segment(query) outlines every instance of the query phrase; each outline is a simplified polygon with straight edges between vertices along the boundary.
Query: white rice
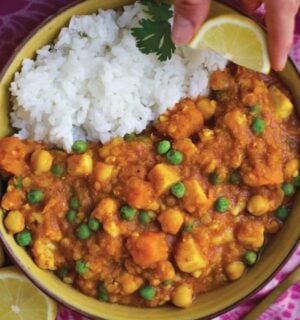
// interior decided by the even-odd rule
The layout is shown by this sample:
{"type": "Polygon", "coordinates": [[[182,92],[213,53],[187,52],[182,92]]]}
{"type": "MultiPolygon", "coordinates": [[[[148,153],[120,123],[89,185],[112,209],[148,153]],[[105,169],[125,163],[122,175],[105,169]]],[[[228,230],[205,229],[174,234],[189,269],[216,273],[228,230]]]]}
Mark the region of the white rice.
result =
{"type": "Polygon", "coordinates": [[[145,16],[139,3],[124,7],[123,11],[117,12],[112,10],[100,11],[95,15],[73,17],[68,28],[62,29],[55,43],[38,50],[36,60],[24,60],[21,72],[16,74],[10,88],[14,103],[11,115],[12,125],[19,130],[18,136],[56,145],[69,151],[74,141],[78,138],[106,142],[116,136],[123,136],[127,133],[142,131],[150,121],[154,120],[167,109],[171,107],[182,98],[208,94],[208,83],[211,72],[225,67],[227,61],[209,50],[194,50],[187,48],[178,48],[170,61],[160,62],[154,54],[144,55],[138,49],[130,32],[131,26],[137,26],[140,18],[145,16]]]}

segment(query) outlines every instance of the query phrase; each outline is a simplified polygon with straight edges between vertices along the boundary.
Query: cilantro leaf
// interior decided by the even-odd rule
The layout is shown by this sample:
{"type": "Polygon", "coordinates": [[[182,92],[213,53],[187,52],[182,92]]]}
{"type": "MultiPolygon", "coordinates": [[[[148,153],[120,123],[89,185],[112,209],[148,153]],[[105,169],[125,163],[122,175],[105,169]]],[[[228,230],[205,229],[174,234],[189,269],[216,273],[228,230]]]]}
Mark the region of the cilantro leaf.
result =
{"type": "Polygon", "coordinates": [[[149,14],[153,20],[158,21],[168,21],[173,15],[170,5],[163,3],[156,2],[155,0],[141,0],[141,3],[148,8],[144,11],[149,14]]]}
{"type": "Polygon", "coordinates": [[[171,25],[168,20],[172,17],[173,13],[171,10],[169,5],[158,3],[153,0],[141,0],[141,3],[148,7],[144,10],[150,15],[151,19],[143,19],[139,21],[140,28],[132,28],[131,31],[136,40],[137,46],[142,53],[147,54],[152,53],[156,53],[160,61],[165,61],[168,59],[170,59],[176,48],[174,44],[171,39],[171,25]]]}

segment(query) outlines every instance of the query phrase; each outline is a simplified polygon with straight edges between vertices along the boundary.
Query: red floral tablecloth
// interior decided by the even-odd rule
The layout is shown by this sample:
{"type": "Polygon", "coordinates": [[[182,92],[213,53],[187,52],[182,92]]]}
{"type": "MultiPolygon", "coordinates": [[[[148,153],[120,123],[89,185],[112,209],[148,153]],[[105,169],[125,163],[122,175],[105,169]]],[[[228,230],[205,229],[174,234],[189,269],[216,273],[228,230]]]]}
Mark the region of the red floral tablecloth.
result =
{"type": "MultiPolygon", "coordinates": [[[[44,19],[53,14],[59,9],[65,5],[72,2],[71,0],[0,0],[0,70],[11,55],[14,49],[26,35],[44,19]]],[[[265,312],[259,318],[259,320],[278,320],[285,319],[300,320],[300,283],[297,283],[288,290],[265,312]]],[[[219,320],[242,320],[244,315],[264,296],[268,294],[282,279],[298,265],[300,265],[300,246],[284,267],[274,278],[271,282],[258,293],[239,306],[227,313],[217,318],[219,320]]],[[[296,20],[296,27],[294,39],[294,45],[291,54],[291,56],[300,70],[300,13],[298,13],[296,20]]],[[[80,320],[87,319],[60,305],[58,320],[80,320]]]]}

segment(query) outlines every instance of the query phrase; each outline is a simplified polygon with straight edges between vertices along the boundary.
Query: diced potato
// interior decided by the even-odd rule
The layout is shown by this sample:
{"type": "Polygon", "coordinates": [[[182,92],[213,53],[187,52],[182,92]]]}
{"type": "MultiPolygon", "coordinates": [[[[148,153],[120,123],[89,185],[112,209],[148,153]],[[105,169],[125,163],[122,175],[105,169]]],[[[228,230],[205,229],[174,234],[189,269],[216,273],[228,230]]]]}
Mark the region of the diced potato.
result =
{"type": "Polygon", "coordinates": [[[34,255],[34,260],[41,269],[55,270],[56,268],[55,250],[56,250],[55,244],[48,239],[46,238],[38,238],[33,244],[32,249],[33,257],[34,255]]]}
{"type": "Polygon", "coordinates": [[[169,280],[174,278],[175,276],[175,270],[171,262],[167,260],[166,261],[162,261],[157,264],[157,272],[159,279],[164,280],[169,280]]]}
{"type": "Polygon", "coordinates": [[[132,237],[127,241],[129,251],[133,258],[134,262],[138,265],[142,267],[148,267],[155,263],[166,260],[168,256],[168,245],[165,234],[157,232],[148,231],[143,233],[136,237],[132,237]]]}
{"type": "Polygon", "coordinates": [[[192,141],[191,139],[185,138],[187,139],[182,139],[178,140],[173,143],[173,149],[176,150],[180,151],[184,156],[185,161],[189,161],[197,152],[198,150],[196,146],[192,141]]]}
{"type": "Polygon", "coordinates": [[[175,253],[175,260],[179,269],[184,272],[191,273],[192,273],[200,269],[205,268],[207,264],[207,260],[206,259],[200,251],[196,243],[192,237],[188,236],[185,236],[178,244],[175,253]]]}
{"type": "Polygon", "coordinates": [[[105,217],[111,217],[117,213],[118,211],[118,203],[115,199],[111,198],[103,198],[98,204],[94,210],[93,209],[92,216],[94,217],[101,221],[105,217]]]}
{"type": "Polygon", "coordinates": [[[293,110],[293,105],[287,96],[280,91],[275,85],[274,85],[269,88],[269,95],[275,109],[275,113],[277,114],[279,118],[284,119],[288,118],[291,114],[293,110]]]}
{"type": "Polygon", "coordinates": [[[5,226],[9,232],[9,233],[14,234],[15,234],[22,231],[25,227],[25,220],[24,216],[20,211],[16,210],[12,211],[10,211],[5,218],[4,222],[5,226]]]}
{"type": "Polygon", "coordinates": [[[98,162],[95,166],[93,173],[94,179],[99,182],[105,182],[111,179],[113,172],[114,166],[112,165],[101,162],[98,162]]]}
{"type": "Polygon", "coordinates": [[[170,187],[175,183],[179,181],[180,181],[180,176],[176,168],[173,166],[162,163],[160,163],[153,167],[148,176],[152,186],[157,196],[158,195],[159,196],[169,190],[170,187]]]}
{"type": "Polygon", "coordinates": [[[9,173],[17,176],[22,175],[22,173],[27,167],[25,160],[26,156],[30,150],[28,146],[19,139],[15,137],[9,137],[0,139],[0,170],[3,170],[9,173]]]}
{"type": "Polygon", "coordinates": [[[68,172],[71,176],[83,176],[81,177],[87,176],[92,173],[93,167],[93,160],[91,156],[89,154],[85,153],[86,154],[78,155],[73,155],[69,156],[67,160],[68,172]]]}
{"type": "Polygon", "coordinates": [[[161,213],[158,218],[159,223],[160,222],[162,230],[167,233],[169,233],[173,235],[176,235],[180,229],[184,221],[183,215],[181,211],[177,209],[171,208],[169,208],[161,213]]]}
{"type": "Polygon", "coordinates": [[[247,209],[252,215],[256,216],[260,216],[265,214],[270,210],[270,206],[269,202],[267,198],[261,195],[253,195],[249,200],[247,205],[247,209]]]}
{"type": "Polygon", "coordinates": [[[22,190],[18,189],[13,189],[8,191],[7,191],[2,198],[1,207],[6,210],[17,210],[24,204],[25,198],[25,194],[22,190]]]}
{"type": "Polygon", "coordinates": [[[143,283],[143,281],[142,279],[138,277],[134,277],[134,276],[128,273],[123,273],[119,279],[122,289],[125,294],[131,294],[138,290],[143,283]]]}
{"type": "Polygon", "coordinates": [[[45,150],[36,150],[38,151],[34,151],[30,159],[31,167],[33,171],[35,174],[39,174],[47,172],[51,169],[53,161],[53,157],[50,152],[49,152],[45,150]]]}
{"type": "Polygon", "coordinates": [[[175,306],[182,307],[187,307],[191,305],[193,297],[193,290],[190,286],[186,284],[184,284],[177,286],[172,295],[172,302],[175,306]]]}
{"type": "Polygon", "coordinates": [[[184,197],[183,198],[183,203],[184,207],[187,211],[192,212],[196,211],[196,209],[205,204],[209,201],[203,189],[198,180],[197,180],[193,178],[192,179],[186,180],[184,183],[186,188],[186,192],[184,197]]]}
{"type": "Polygon", "coordinates": [[[238,227],[237,233],[237,237],[238,241],[248,249],[258,250],[263,244],[264,242],[264,227],[262,223],[258,221],[250,220],[249,218],[249,220],[241,222],[238,227]]]}
{"type": "Polygon", "coordinates": [[[205,120],[207,120],[213,116],[215,112],[217,104],[216,105],[216,101],[201,97],[202,98],[197,99],[196,104],[197,108],[198,107],[202,114],[205,120]]]}
{"type": "Polygon", "coordinates": [[[239,261],[234,261],[230,263],[225,267],[225,269],[226,273],[229,279],[232,280],[236,280],[240,278],[245,270],[245,266],[243,262],[239,261]]]}
{"type": "Polygon", "coordinates": [[[176,106],[165,114],[160,117],[156,125],[156,129],[161,133],[169,136],[176,140],[190,137],[190,136],[199,131],[203,124],[203,116],[200,110],[196,107],[194,102],[189,99],[185,99],[176,104],[176,106]]]}
{"type": "Polygon", "coordinates": [[[295,177],[299,174],[298,168],[299,170],[299,160],[297,159],[292,159],[287,162],[284,167],[284,176],[287,181],[289,179],[295,177]]]}
{"type": "Polygon", "coordinates": [[[150,183],[141,179],[137,177],[131,177],[126,183],[124,193],[126,201],[129,205],[137,209],[148,209],[148,208],[154,199],[154,192],[150,183]]]}
{"type": "Polygon", "coordinates": [[[119,236],[120,234],[120,229],[116,221],[110,220],[109,219],[104,221],[103,222],[103,227],[104,231],[108,233],[111,237],[115,238],[119,236]]]}

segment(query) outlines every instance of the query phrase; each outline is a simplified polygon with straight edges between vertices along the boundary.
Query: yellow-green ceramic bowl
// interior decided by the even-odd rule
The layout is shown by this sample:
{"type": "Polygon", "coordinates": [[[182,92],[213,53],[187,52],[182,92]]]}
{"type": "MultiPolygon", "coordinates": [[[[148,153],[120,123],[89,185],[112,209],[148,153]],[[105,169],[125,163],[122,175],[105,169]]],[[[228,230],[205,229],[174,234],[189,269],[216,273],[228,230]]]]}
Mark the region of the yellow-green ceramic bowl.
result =
{"type": "MultiPolygon", "coordinates": [[[[300,200],[298,196],[293,211],[278,234],[272,239],[266,248],[261,259],[250,271],[237,281],[203,295],[196,299],[192,306],[186,309],[180,309],[170,306],[149,309],[145,309],[104,303],[86,296],[60,281],[53,273],[39,269],[34,263],[26,251],[17,245],[13,237],[6,232],[2,222],[2,215],[0,211],[0,236],[7,251],[15,261],[34,283],[46,293],[63,304],[85,315],[96,318],[120,320],[172,320],[176,319],[185,320],[208,318],[227,310],[237,304],[264,285],[285,262],[297,244],[300,234],[299,214],[300,210],[300,200]]],[[[116,8],[132,2],[128,0],[86,0],[64,10],[54,17],[52,17],[28,38],[16,51],[0,76],[0,138],[12,134],[12,129],[9,124],[8,114],[9,110],[9,86],[15,72],[19,70],[23,59],[34,57],[36,50],[50,42],[56,37],[62,27],[66,25],[72,16],[95,13],[100,8],[116,8]]],[[[295,68],[289,60],[285,70],[279,75],[293,94],[296,108],[300,111],[300,78],[295,68]]],[[[212,16],[233,11],[230,7],[215,1],[212,7],[212,16]]]]}

